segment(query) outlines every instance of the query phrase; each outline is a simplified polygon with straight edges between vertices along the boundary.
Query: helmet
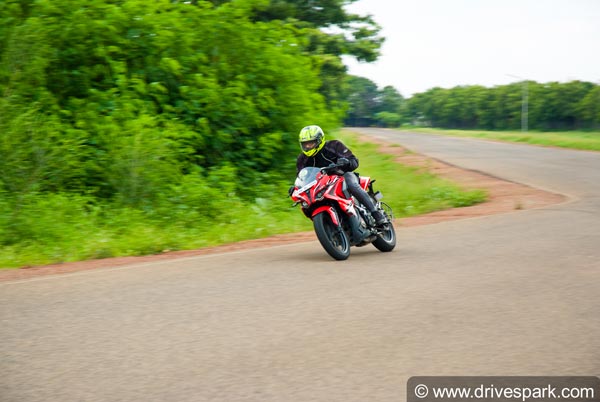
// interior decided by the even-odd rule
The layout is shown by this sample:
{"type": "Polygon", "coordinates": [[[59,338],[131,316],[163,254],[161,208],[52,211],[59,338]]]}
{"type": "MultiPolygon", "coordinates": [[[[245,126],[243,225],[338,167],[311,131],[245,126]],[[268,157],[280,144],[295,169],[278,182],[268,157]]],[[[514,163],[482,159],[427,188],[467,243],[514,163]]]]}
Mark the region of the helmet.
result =
{"type": "Polygon", "coordinates": [[[325,144],[324,137],[324,132],[319,126],[315,125],[311,125],[303,128],[300,132],[299,136],[299,140],[301,147],[302,151],[305,155],[309,157],[313,156],[319,152],[323,148],[325,144]]]}

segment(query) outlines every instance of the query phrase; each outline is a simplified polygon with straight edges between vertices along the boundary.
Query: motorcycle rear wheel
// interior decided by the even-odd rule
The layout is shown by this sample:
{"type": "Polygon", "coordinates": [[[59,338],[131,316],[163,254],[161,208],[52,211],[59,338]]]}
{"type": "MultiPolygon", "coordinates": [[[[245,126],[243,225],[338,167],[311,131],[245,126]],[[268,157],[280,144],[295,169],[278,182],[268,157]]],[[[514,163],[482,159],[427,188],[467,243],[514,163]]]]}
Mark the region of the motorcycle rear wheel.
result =
{"type": "Polygon", "coordinates": [[[379,250],[383,252],[390,252],[395,248],[396,244],[396,236],[394,227],[391,222],[386,224],[384,229],[382,230],[382,234],[378,236],[376,240],[374,240],[372,244],[379,250]]]}
{"type": "Polygon", "coordinates": [[[387,204],[383,203],[378,203],[374,195],[371,191],[370,195],[375,205],[380,205],[379,210],[386,215],[389,221],[385,226],[382,231],[382,232],[372,243],[379,251],[386,252],[390,252],[395,248],[396,244],[396,235],[394,227],[392,222],[393,220],[393,213],[391,209],[387,204]]]}
{"type": "Polygon", "coordinates": [[[327,213],[320,213],[313,218],[314,228],[318,239],[325,250],[330,256],[337,260],[344,260],[348,258],[350,254],[350,242],[347,234],[339,227],[335,225],[327,213]]]}

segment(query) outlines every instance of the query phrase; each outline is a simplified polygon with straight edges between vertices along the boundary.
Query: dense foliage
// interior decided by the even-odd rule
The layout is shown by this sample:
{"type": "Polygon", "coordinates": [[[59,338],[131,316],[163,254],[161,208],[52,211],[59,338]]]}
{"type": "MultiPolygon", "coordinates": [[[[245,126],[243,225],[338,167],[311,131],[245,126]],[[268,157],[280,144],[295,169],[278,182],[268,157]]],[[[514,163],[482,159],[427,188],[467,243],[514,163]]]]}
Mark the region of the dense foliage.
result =
{"type": "Polygon", "coordinates": [[[518,83],[490,88],[478,86],[467,86],[448,89],[435,88],[420,94],[414,95],[408,102],[408,114],[414,120],[424,122],[434,127],[496,130],[517,129],[521,128],[523,101],[527,106],[527,122],[529,128],[540,130],[600,129],[600,85],[587,82],[575,81],[564,83],[553,82],[544,84],[529,81],[524,83],[518,83]]]}
{"type": "MultiPolygon", "coordinates": [[[[329,108],[333,110],[343,110],[345,106],[345,96],[343,83],[346,76],[346,68],[341,60],[341,55],[351,55],[362,61],[370,62],[376,60],[379,55],[379,50],[384,38],[379,36],[380,27],[374,22],[371,16],[362,16],[348,13],[343,7],[357,0],[270,0],[266,6],[258,8],[254,18],[258,20],[284,20],[289,24],[305,31],[308,36],[306,51],[313,55],[314,62],[318,64],[320,71],[319,77],[321,81],[320,92],[324,95],[329,108]]],[[[218,2],[223,0],[212,0],[218,2]]]]}
{"type": "Polygon", "coordinates": [[[380,90],[375,83],[366,78],[348,75],[346,79],[346,91],[345,95],[348,102],[348,110],[344,122],[348,126],[363,126],[378,125],[388,127],[397,127],[406,119],[405,112],[405,100],[399,92],[392,86],[387,86],[380,90]]]}
{"type": "Polygon", "coordinates": [[[190,1],[98,0],[7,0],[0,2],[0,246],[39,241],[30,229],[32,221],[46,209],[87,213],[108,220],[110,214],[130,208],[160,222],[190,224],[209,217],[212,224],[232,219],[227,212],[235,200],[250,201],[276,193],[279,198],[295,173],[294,164],[298,150],[297,134],[302,125],[318,123],[326,129],[338,126],[344,107],[340,94],[341,54],[352,54],[367,61],[376,58],[381,39],[377,37],[378,27],[370,19],[344,13],[343,6],[355,0],[290,1],[272,0],[190,1]],[[326,33],[323,28],[335,28],[341,33],[326,33]]]}
{"type": "Polygon", "coordinates": [[[4,182],[13,193],[27,190],[12,177],[27,177],[28,186],[38,186],[37,190],[85,190],[107,197],[118,195],[134,203],[158,193],[162,185],[176,183],[179,175],[197,171],[208,172],[233,166],[246,172],[281,168],[285,162],[274,155],[290,154],[293,141],[286,141],[284,133],[293,133],[310,117],[331,122],[318,91],[317,71],[298,45],[304,38],[283,23],[254,23],[249,20],[251,12],[244,1],[215,8],[205,3],[195,6],[162,2],[127,1],[120,4],[108,1],[38,1],[33,10],[21,9],[24,17],[7,38],[2,61],[2,96],[0,128],[4,136],[2,166],[4,182]],[[33,157],[41,152],[45,155],[42,159],[33,157]],[[40,178],[31,182],[32,174],[40,178]]]}
{"type": "Polygon", "coordinates": [[[536,130],[559,130],[600,129],[600,85],[587,82],[575,81],[564,83],[551,82],[543,84],[530,81],[488,88],[481,86],[461,86],[449,89],[434,88],[422,93],[418,93],[405,100],[390,87],[379,90],[375,84],[366,78],[356,77],[349,77],[349,113],[344,122],[353,125],[376,125],[396,127],[404,122],[418,125],[445,128],[497,130],[513,130],[521,128],[523,107],[525,103],[528,128],[536,130]],[[397,101],[389,103],[390,95],[394,95],[397,101]]]}

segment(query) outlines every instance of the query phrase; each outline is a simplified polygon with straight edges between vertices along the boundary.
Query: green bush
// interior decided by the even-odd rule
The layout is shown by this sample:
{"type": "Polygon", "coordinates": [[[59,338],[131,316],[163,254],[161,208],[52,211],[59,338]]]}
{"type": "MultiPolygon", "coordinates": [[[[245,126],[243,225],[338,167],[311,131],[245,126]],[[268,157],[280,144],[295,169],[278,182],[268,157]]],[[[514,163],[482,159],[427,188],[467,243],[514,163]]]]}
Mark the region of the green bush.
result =
{"type": "Polygon", "coordinates": [[[402,123],[404,117],[397,113],[387,112],[380,112],[375,115],[378,125],[385,127],[399,127],[402,123]]]}

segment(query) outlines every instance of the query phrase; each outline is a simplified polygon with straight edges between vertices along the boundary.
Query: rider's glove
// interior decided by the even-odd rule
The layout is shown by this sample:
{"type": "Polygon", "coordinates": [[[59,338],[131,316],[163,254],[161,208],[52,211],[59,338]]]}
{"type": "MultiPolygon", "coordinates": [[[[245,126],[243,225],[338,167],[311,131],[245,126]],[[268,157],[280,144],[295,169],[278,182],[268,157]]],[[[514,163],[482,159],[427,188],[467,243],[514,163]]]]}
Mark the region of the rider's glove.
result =
{"type": "Polygon", "coordinates": [[[339,157],[337,163],[339,167],[345,167],[349,165],[350,165],[350,161],[346,158],[342,157],[340,159],[339,157]]]}
{"type": "Polygon", "coordinates": [[[294,191],[295,187],[296,186],[293,186],[289,187],[288,191],[288,195],[291,197],[294,191]]]}

